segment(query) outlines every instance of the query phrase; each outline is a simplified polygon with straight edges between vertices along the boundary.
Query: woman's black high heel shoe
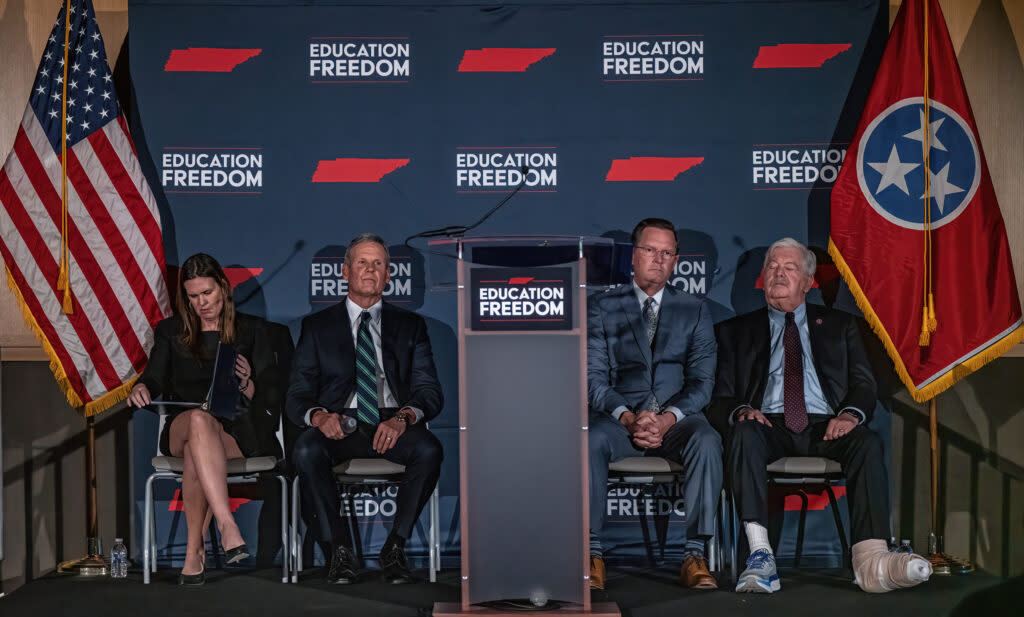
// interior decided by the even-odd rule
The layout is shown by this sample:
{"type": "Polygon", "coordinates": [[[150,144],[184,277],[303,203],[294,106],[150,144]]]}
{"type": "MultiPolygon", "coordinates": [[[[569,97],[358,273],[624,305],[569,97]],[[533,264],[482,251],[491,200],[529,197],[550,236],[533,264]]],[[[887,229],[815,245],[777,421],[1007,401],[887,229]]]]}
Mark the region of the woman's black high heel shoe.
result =
{"type": "Polygon", "coordinates": [[[227,549],[225,552],[226,561],[228,564],[232,564],[242,560],[250,556],[250,554],[246,544],[244,543],[231,549],[227,549]]]}
{"type": "Polygon", "coordinates": [[[178,584],[181,586],[200,586],[205,584],[205,556],[204,554],[203,563],[203,570],[196,574],[189,574],[179,573],[178,584]]]}

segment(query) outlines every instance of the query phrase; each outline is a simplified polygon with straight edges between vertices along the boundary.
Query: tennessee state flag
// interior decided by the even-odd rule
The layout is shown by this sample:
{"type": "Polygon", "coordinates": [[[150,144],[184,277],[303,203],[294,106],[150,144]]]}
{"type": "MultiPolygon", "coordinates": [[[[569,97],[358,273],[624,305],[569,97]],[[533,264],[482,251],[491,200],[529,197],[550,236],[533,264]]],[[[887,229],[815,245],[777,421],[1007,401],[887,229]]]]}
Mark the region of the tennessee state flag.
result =
{"type": "Polygon", "coordinates": [[[1019,300],[1006,233],[953,47],[937,0],[903,0],[850,149],[831,194],[831,234],[829,252],[855,296],[859,306],[894,361],[899,376],[917,402],[926,401],[1018,343],[1024,337],[1019,300]],[[930,90],[927,106],[923,94],[930,90]]]}

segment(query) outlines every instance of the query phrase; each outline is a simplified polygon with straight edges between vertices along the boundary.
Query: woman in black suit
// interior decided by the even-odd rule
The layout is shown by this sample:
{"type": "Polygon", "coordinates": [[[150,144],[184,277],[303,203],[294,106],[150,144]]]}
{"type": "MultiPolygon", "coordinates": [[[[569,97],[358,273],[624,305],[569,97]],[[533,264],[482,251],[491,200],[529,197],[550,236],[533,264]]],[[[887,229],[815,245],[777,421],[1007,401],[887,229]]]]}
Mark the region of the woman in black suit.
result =
{"type": "Polygon", "coordinates": [[[169,413],[160,437],[161,454],[184,458],[182,493],[188,533],[185,561],[178,581],[183,585],[199,585],[205,582],[205,533],[211,515],[215,517],[229,564],[248,557],[249,552],[230,509],[226,478],[226,460],[246,456],[280,454],[272,427],[259,427],[260,415],[248,411],[266,408],[265,402],[280,386],[272,351],[261,319],[236,312],[228,279],[219,264],[209,255],[200,253],[189,257],[180,268],[176,304],[176,315],[160,322],[156,327],[154,344],[147,367],[131,391],[129,401],[140,408],[149,405],[153,398],[162,395],[165,401],[204,401],[210,386],[213,364],[218,342],[233,345],[238,353],[234,368],[239,384],[239,406],[233,419],[225,419],[198,408],[169,413]]]}

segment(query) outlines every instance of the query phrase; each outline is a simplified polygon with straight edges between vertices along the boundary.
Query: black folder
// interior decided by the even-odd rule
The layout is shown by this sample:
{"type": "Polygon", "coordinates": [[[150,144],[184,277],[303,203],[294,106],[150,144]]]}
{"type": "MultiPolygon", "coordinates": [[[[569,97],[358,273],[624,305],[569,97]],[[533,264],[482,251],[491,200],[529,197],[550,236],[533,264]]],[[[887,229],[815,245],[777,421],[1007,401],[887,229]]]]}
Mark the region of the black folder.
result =
{"type": "Polygon", "coordinates": [[[200,402],[168,401],[152,401],[151,406],[202,408],[215,416],[222,417],[229,420],[234,418],[241,394],[239,390],[239,380],[235,373],[235,366],[237,351],[233,346],[219,341],[215,354],[210,386],[204,401],[200,402]]]}

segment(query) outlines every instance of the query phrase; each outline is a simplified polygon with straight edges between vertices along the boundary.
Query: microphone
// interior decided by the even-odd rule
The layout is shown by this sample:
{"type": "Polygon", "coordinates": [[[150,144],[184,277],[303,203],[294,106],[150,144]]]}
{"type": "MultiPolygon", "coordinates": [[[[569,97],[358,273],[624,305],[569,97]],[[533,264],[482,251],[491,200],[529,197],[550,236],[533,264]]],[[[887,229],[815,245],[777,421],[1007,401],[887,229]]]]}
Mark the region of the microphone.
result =
{"type": "Polygon", "coordinates": [[[479,219],[474,223],[468,226],[462,225],[452,225],[441,228],[421,232],[408,237],[405,241],[406,246],[412,247],[408,244],[411,240],[416,238],[451,237],[461,237],[467,232],[475,228],[484,222],[518,193],[524,185],[528,174],[531,168],[524,164],[518,169],[522,175],[520,182],[500,201],[479,219]]]}
{"type": "Polygon", "coordinates": [[[357,428],[357,422],[356,418],[344,414],[340,414],[340,421],[341,429],[346,436],[355,432],[357,428]]]}

